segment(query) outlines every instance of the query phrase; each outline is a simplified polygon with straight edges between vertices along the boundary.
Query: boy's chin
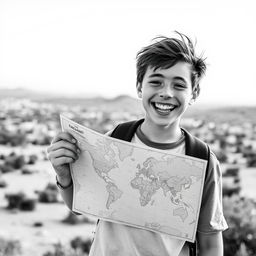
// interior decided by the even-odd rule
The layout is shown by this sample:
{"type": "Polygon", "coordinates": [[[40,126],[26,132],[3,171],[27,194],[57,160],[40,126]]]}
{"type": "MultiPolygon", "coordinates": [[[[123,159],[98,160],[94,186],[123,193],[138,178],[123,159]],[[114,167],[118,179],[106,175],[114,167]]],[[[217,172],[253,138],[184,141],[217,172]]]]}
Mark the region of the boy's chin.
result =
{"type": "Polygon", "coordinates": [[[176,119],[174,119],[170,117],[169,118],[160,116],[161,117],[157,116],[153,116],[155,117],[148,117],[148,120],[147,120],[147,116],[145,121],[146,121],[150,121],[148,123],[154,126],[159,127],[165,127],[172,126],[178,123],[178,120],[176,119]]]}

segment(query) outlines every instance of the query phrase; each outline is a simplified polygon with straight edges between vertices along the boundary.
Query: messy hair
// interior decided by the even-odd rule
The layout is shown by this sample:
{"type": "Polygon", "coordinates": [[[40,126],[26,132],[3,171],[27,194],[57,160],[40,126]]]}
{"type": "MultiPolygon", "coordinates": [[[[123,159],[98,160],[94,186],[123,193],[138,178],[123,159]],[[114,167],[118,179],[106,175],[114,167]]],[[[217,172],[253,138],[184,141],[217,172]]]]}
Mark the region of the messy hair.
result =
{"type": "Polygon", "coordinates": [[[181,39],[174,38],[170,38],[162,36],[155,38],[156,42],[148,46],[141,49],[138,53],[136,57],[137,63],[137,84],[142,83],[143,79],[148,67],[150,67],[155,70],[159,68],[166,69],[174,66],[177,62],[182,61],[191,64],[191,74],[192,88],[197,87],[199,93],[199,82],[201,78],[204,74],[206,70],[206,65],[205,60],[202,56],[196,56],[195,51],[195,46],[192,42],[189,37],[179,32],[175,31],[181,39]]]}

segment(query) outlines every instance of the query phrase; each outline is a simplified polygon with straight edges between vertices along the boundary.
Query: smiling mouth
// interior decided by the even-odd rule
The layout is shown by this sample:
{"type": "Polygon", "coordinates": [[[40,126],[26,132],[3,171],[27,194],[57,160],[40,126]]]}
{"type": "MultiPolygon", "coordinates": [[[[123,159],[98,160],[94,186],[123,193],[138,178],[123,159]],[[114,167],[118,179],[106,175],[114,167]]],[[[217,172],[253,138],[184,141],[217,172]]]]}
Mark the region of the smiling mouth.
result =
{"type": "Polygon", "coordinates": [[[153,102],[152,105],[157,111],[158,112],[162,114],[168,114],[172,111],[178,106],[166,103],[163,103],[153,102]]]}

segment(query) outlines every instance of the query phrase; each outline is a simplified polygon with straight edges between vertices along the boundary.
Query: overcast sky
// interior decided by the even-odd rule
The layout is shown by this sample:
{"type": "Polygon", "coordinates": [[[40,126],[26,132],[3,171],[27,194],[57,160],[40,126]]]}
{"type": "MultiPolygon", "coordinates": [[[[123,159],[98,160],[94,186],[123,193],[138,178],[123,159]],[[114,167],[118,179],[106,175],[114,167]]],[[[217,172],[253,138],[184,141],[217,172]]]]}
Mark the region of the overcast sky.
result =
{"type": "Polygon", "coordinates": [[[203,103],[252,104],[256,105],[256,71],[255,67],[256,57],[256,34],[255,30],[256,18],[256,8],[252,1],[231,1],[167,0],[107,0],[83,0],[0,0],[0,88],[15,88],[19,87],[69,95],[78,94],[82,96],[101,95],[110,97],[125,94],[136,96],[135,86],[136,82],[135,58],[136,54],[142,47],[151,43],[151,39],[159,35],[171,36],[175,29],[197,39],[197,52],[204,52],[204,56],[207,57],[208,69],[202,84],[202,92],[198,101],[203,103]]]}

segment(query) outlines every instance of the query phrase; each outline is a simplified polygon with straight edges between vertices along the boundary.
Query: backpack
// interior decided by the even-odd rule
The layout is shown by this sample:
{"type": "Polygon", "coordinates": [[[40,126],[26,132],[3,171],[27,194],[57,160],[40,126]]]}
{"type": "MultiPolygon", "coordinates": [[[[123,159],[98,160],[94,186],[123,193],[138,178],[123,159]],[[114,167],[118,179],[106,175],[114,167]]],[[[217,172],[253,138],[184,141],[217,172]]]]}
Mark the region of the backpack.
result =
{"type": "MultiPolygon", "coordinates": [[[[208,165],[209,165],[210,150],[208,145],[199,139],[189,133],[189,132],[182,128],[183,131],[185,136],[185,153],[186,155],[209,161],[207,163],[207,165],[205,177],[206,178],[209,171],[208,165]]],[[[129,142],[131,141],[139,125],[143,123],[144,119],[138,119],[140,120],[131,121],[119,124],[115,128],[112,132],[111,137],[129,142]]],[[[198,252],[197,247],[197,243],[196,241],[193,243],[189,242],[185,242],[188,244],[189,250],[189,255],[192,256],[196,256],[198,252]]]]}

